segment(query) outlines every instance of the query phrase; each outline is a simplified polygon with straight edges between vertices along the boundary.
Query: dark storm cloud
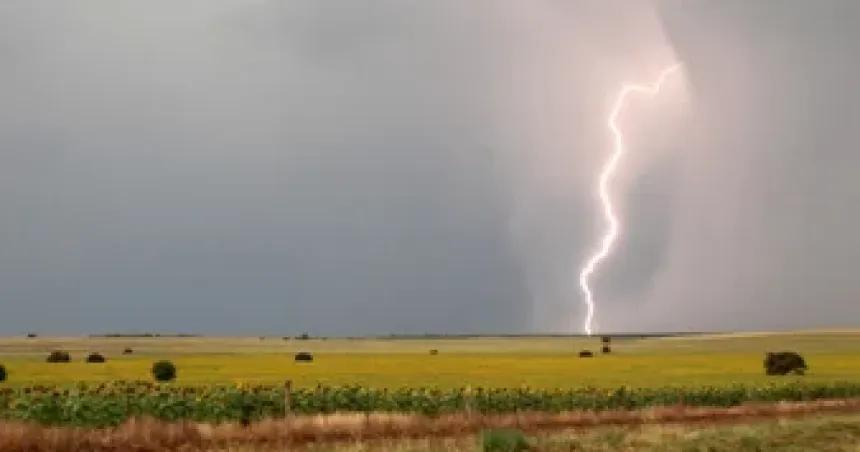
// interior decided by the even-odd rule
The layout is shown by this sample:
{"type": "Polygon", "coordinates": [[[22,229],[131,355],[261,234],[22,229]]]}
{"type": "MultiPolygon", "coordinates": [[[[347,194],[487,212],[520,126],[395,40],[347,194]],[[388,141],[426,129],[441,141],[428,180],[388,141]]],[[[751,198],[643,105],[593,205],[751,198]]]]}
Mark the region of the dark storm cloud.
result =
{"type": "Polygon", "coordinates": [[[858,124],[854,22],[860,15],[853,3],[718,2],[616,3],[598,2],[402,1],[360,2],[186,1],[51,3],[10,1],[0,4],[0,331],[82,332],[134,329],[240,333],[308,331],[329,334],[477,331],[565,331],[578,328],[583,311],[574,276],[602,227],[592,192],[595,172],[609,144],[603,120],[613,90],[625,79],[649,79],[662,65],[679,57],[686,64],[689,115],[648,113],[647,127],[634,128],[639,144],[618,184],[625,224],[634,225],[597,279],[599,325],[611,329],[717,329],[828,325],[858,314],[850,268],[858,256],[855,205],[860,187],[853,179],[852,131],[858,124]]]}
{"type": "Polygon", "coordinates": [[[515,329],[524,309],[513,303],[525,299],[507,243],[494,165],[478,118],[486,103],[479,42],[465,45],[458,31],[420,25],[421,13],[392,4],[368,8],[332,8],[310,2],[289,4],[88,2],[47,9],[28,1],[3,5],[3,87],[2,166],[3,215],[2,330],[96,331],[126,329],[247,332],[264,331],[347,333],[515,329]],[[388,20],[409,13],[418,26],[387,26],[388,20]]]}

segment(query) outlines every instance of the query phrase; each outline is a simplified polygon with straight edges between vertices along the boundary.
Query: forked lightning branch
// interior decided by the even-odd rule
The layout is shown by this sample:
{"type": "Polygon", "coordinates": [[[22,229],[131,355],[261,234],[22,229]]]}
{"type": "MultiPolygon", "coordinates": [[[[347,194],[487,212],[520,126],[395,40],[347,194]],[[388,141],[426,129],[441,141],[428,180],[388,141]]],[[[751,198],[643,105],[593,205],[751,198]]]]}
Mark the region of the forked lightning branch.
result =
{"type": "Polygon", "coordinates": [[[595,306],[592,289],[589,285],[589,279],[596,270],[599,264],[609,255],[618,236],[620,227],[619,221],[613,205],[610,193],[610,183],[622,157],[626,151],[624,137],[617,121],[626,107],[628,98],[632,94],[639,94],[652,97],[658,94],[667,78],[681,68],[681,64],[675,64],[663,70],[655,82],[650,85],[643,85],[627,83],[623,84],[618,93],[608,118],[608,127],[612,133],[614,146],[612,154],[604,165],[599,177],[598,192],[604,216],[608,227],[600,243],[599,249],[590,256],[582,268],[579,277],[579,282],[587,309],[584,330],[586,334],[591,335],[593,331],[592,326],[594,316],[595,306]]]}

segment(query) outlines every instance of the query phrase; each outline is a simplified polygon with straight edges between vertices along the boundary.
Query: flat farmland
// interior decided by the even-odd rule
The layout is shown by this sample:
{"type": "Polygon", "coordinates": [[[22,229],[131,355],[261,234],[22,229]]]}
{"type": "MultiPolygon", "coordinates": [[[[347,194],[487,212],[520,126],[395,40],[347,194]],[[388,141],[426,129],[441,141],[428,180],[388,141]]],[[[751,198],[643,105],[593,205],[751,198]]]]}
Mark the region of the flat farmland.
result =
{"type": "Polygon", "coordinates": [[[620,386],[641,387],[728,385],[735,383],[758,384],[793,381],[818,382],[844,381],[860,383],[860,331],[818,331],[810,332],[725,334],[654,338],[613,338],[611,355],[600,354],[600,338],[564,337],[491,337],[423,339],[294,339],[246,337],[132,338],[74,337],[0,338],[0,360],[10,375],[4,386],[69,385],[79,382],[151,379],[150,368],[154,361],[167,358],[179,368],[176,384],[192,386],[243,383],[277,385],[290,378],[297,387],[357,385],[376,388],[421,387],[497,387],[566,388],[586,386],[616,388],[620,386]],[[805,357],[810,369],[805,376],[766,377],[762,365],[765,351],[795,350],[805,357]],[[47,364],[44,359],[51,350],[65,350],[72,354],[71,364],[47,364]],[[83,361],[89,352],[100,352],[108,358],[105,364],[88,364],[83,361]],[[314,353],[314,363],[295,363],[293,356],[299,350],[314,353]],[[587,360],[576,356],[581,349],[593,350],[596,356],[587,360]],[[124,348],[134,349],[132,355],[122,355],[124,348]]]}

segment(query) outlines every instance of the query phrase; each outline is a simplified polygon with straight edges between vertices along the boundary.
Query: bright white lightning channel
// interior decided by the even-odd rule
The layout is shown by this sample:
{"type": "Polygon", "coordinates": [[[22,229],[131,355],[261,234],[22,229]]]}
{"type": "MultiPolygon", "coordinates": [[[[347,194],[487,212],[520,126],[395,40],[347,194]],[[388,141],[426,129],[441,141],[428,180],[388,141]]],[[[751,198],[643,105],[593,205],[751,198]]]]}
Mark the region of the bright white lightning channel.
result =
{"type": "Polygon", "coordinates": [[[610,253],[619,233],[619,222],[615,212],[609,192],[609,184],[622,156],[625,152],[624,138],[621,130],[617,123],[619,117],[625,108],[627,99],[630,94],[642,94],[652,97],[659,93],[666,79],[680,68],[682,64],[675,64],[662,71],[656,81],[650,85],[643,85],[624,83],[617,95],[608,119],[608,126],[614,138],[614,149],[612,154],[604,165],[599,178],[599,195],[608,228],[601,242],[601,246],[586,262],[579,275],[579,283],[584,296],[584,301],[587,307],[587,313],[583,328],[588,336],[592,334],[592,323],[594,315],[594,306],[593,294],[588,282],[590,277],[595,271],[599,263],[605,259],[610,253]]]}

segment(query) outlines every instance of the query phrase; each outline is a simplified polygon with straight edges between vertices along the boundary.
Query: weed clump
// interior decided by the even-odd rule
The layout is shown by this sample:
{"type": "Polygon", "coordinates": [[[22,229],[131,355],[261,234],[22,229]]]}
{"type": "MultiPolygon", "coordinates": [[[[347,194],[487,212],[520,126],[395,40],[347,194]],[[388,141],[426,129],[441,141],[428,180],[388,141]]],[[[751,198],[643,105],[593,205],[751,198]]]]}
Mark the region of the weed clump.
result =
{"type": "Polygon", "coordinates": [[[5,368],[1,363],[0,366],[0,382],[5,382],[8,376],[7,372],[5,368]]]}
{"type": "Polygon", "coordinates": [[[526,437],[520,430],[508,429],[501,429],[497,430],[489,430],[482,433],[482,450],[485,452],[514,452],[529,451],[531,447],[526,437]]]}
{"type": "Polygon", "coordinates": [[[166,382],[174,380],[177,375],[176,367],[171,361],[162,360],[154,363],[152,367],[152,374],[156,381],[162,382],[166,382]]]}
{"type": "Polygon", "coordinates": [[[71,361],[71,357],[68,352],[59,350],[54,350],[56,351],[51,352],[47,358],[46,357],[46,362],[51,363],[67,363],[71,361]]]}
{"type": "Polygon", "coordinates": [[[583,350],[579,352],[578,356],[581,358],[592,358],[594,355],[592,351],[588,350],[583,350]]]}
{"type": "Polygon", "coordinates": [[[786,375],[790,373],[798,375],[803,375],[808,368],[805,362],[801,355],[795,352],[767,352],[764,362],[765,371],[767,375],[786,375]]]}

